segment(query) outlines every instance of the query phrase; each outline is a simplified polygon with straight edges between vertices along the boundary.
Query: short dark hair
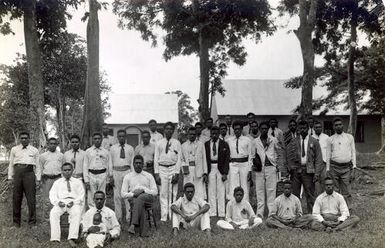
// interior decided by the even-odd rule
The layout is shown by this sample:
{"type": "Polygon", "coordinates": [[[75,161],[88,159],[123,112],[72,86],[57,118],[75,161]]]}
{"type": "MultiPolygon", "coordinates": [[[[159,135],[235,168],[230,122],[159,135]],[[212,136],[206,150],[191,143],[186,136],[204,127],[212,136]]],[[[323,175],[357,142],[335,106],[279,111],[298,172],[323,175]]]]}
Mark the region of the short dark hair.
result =
{"type": "Polygon", "coordinates": [[[344,122],[343,121],[341,117],[335,117],[333,120],[333,124],[338,121],[344,122]]]}
{"type": "Polygon", "coordinates": [[[219,131],[219,127],[217,126],[213,126],[211,129],[211,131],[219,131]]]}
{"type": "Polygon", "coordinates": [[[246,114],[246,117],[253,116],[251,117],[255,117],[255,114],[251,112],[250,112],[246,114]]]}
{"type": "Polygon", "coordinates": [[[325,176],[324,183],[326,180],[330,180],[333,181],[334,184],[334,180],[329,176],[327,176],[326,178],[325,176]]]}
{"type": "Polygon", "coordinates": [[[290,180],[285,180],[284,179],[283,184],[287,184],[292,185],[292,181],[290,180]]]}
{"type": "Polygon", "coordinates": [[[80,138],[79,135],[75,134],[73,134],[70,138],[70,140],[74,139],[78,139],[80,142],[80,138]]]}
{"type": "Polygon", "coordinates": [[[270,127],[269,123],[267,121],[263,121],[259,124],[259,128],[261,128],[263,125],[267,127],[268,129],[270,127]]]}
{"type": "Polygon", "coordinates": [[[209,117],[210,118],[207,118],[205,122],[209,121],[209,120],[213,121],[213,118],[209,117]]]}
{"type": "Polygon", "coordinates": [[[244,195],[244,189],[240,186],[239,186],[235,188],[234,189],[233,193],[235,194],[237,192],[242,192],[244,195]]]}
{"type": "Polygon", "coordinates": [[[126,130],[122,129],[121,129],[117,131],[117,135],[119,133],[122,133],[127,134],[126,130]]]}
{"type": "Polygon", "coordinates": [[[194,127],[195,125],[195,127],[199,126],[203,127],[203,124],[200,122],[196,122],[198,123],[195,123],[194,127]]]}
{"type": "Polygon", "coordinates": [[[96,194],[102,194],[104,197],[105,199],[106,195],[105,192],[104,192],[100,190],[96,191],[94,194],[94,198],[96,194]]]}
{"type": "Polygon", "coordinates": [[[225,123],[220,123],[219,126],[219,128],[224,127],[226,127],[227,130],[227,124],[225,123]]]}
{"type": "Polygon", "coordinates": [[[306,119],[310,120],[314,120],[316,119],[312,116],[310,116],[306,119]]]}
{"type": "Polygon", "coordinates": [[[93,137],[98,136],[103,137],[101,133],[99,132],[94,132],[92,136],[93,137]]]}
{"type": "Polygon", "coordinates": [[[316,120],[314,121],[314,125],[319,124],[322,126],[322,123],[320,121],[316,120]]]}
{"type": "Polygon", "coordinates": [[[133,161],[134,161],[138,159],[140,159],[143,163],[144,161],[144,159],[142,155],[138,154],[134,156],[133,161]]]}
{"type": "Polygon", "coordinates": [[[270,123],[270,121],[274,121],[278,122],[276,118],[272,117],[274,118],[270,118],[269,121],[270,123]]]}
{"type": "Polygon", "coordinates": [[[150,135],[151,136],[150,132],[147,130],[143,130],[141,134],[141,135],[146,134],[150,135]]]}
{"type": "Polygon", "coordinates": [[[51,137],[47,140],[50,141],[52,140],[57,142],[58,141],[57,138],[53,137],[51,137]]]}
{"type": "Polygon", "coordinates": [[[194,188],[195,191],[195,187],[193,183],[187,182],[189,183],[184,184],[184,188],[183,186],[184,191],[186,191],[186,189],[190,187],[194,188]]]}
{"type": "Polygon", "coordinates": [[[156,120],[154,119],[150,119],[152,120],[149,120],[148,124],[154,123],[157,124],[156,120]]]}
{"type": "Polygon", "coordinates": [[[72,169],[74,169],[74,165],[73,164],[69,162],[66,162],[62,164],[61,168],[62,170],[64,166],[71,166],[72,169]]]}
{"type": "Polygon", "coordinates": [[[21,131],[19,135],[20,138],[21,135],[25,135],[28,136],[29,139],[30,135],[28,131],[21,131]]]}
{"type": "Polygon", "coordinates": [[[297,121],[294,119],[290,119],[289,121],[289,125],[291,123],[295,123],[297,126],[297,121]]]}
{"type": "Polygon", "coordinates": [[[302,125],[300,126],[305,125],[308,127],[309,127],[309,126],[308,122],[304,119],[301,119],[298,123],[298,125],[302,125]]]}
{"type": "Polygon", "coordinates": [[[166,122],[164,125],[164,129],[166,129],[167,126],[169,126],[174,130],[175,130],[175,126],[174,123],[173,123],[169,121],[170,122],[166,122]]]}
{"type": "Polygon", "coordinates": [[[250,123],[252,124],[256,124],[258,127],[258,122],[255,120],[254,120],[250,123]]]}
{"type": "Polygon", "coordinates": [[[188,133],[190,131],[194,131],[195,133],[196,129],[194,126],[192,126],[188,128],[188,133]]]}
{"type": "Polygon", "coordinates": [[[243,128],[243,123],[241,121],[237,120],[233,122],[232,125],[233,130],[235,126],[241,126],[239,127],[243,128]]]}

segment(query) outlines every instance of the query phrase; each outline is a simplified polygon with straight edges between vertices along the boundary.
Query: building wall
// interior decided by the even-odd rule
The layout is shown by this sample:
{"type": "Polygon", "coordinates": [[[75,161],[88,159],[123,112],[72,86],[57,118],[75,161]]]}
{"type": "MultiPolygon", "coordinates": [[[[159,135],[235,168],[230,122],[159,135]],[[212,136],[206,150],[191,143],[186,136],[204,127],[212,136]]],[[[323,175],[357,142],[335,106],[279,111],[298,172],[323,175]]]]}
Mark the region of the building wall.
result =
{"type": "MultiPolygon", "coordinates": [[[[369,153],[378,151],[381,147],[382,143],[381,134],[382,134],[381,121],[381,115],[360,115],[357,119],[358,123],[363,125],[362,139],[360,140],[356,138],[356,148],[358,152],[365,153],[369,153]]],[[[271,118],[276,118],[278,122],[278,127],[284,131],[287,130],[289,120],[293,117],[289,116],[256,116],[257,122],[267,121],[271,118]]],[[[323,124],[325,133],[332,134],[332,130],[328,130],[327,128],[329,125],[332,129],[332,121],[337,116],[314,116],[315,119],[319,121],[323,124]]],[[[342,116],[343,121],[345,130],[346,131],[348,127],[349,123],[349,116],[342,116]]],[[[240,120],[245,122],[246,125],[247,121],[246,116],[232,116],[233,120],[240,120]]],[[[218,116],[218,120],[215,122],[217,126],[220,122],[225,122],[224,116],[218,116]]]]}

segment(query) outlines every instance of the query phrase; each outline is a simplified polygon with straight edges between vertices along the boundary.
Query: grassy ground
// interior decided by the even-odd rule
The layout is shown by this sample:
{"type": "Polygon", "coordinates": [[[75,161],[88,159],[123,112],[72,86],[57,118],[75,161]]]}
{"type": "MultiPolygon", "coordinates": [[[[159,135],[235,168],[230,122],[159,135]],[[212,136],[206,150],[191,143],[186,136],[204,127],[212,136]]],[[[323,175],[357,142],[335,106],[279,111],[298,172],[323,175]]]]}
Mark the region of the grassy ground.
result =
{"type": "MultiPolygon", "coordinates": [[[[305,230],[298,230],[290,231],[269,229],[264,224],[253,230],[244,231],[226,232],[218,229],[215,225],[215,220],[212,220],[212,233],[211,237],[207,237],[204,233],[194,230],[182,231],[178,238],[173,238],[171,234],[171,224],[160,224],[157,231],[152,231],[151,237],[142,239],[142,238],[129,236],[126,232],[123,232],[121,239],[114,242],[110,247],[125,247],[129,246],[138,247],[231,247],[350,247],[385,247],[385,200],[384,196],[372,196],[367,193],[385,188],[385,169],[379,169],[374,171],[371,170],[367,172],[373,177],[372,184],[361,184],[358,179],[353,185],[353,207],[352,214],[358,215],[361,219],[358,227],[341,233],[321,233],[305,230]]],[[[46,248],[61,247],[68,247],[68,243],[63,240],[62,244],[54,245],[49,242],[49,225],[40,222],[37,229],[29,230],[25,221],[22,225],[22,228],[18,229],[12,227],[11,210],[11,199],[0,204],[0,247],[42,247],[46,248]]],[[[360,165],[366,165],[379,159],[372,155],[363,155],[358,160],[360,165]]],[[[86,247],[84,243],[80,243],[79,247],[86,247]]],[[[26,217],[24,213],[24,222],[26,217]]]]}

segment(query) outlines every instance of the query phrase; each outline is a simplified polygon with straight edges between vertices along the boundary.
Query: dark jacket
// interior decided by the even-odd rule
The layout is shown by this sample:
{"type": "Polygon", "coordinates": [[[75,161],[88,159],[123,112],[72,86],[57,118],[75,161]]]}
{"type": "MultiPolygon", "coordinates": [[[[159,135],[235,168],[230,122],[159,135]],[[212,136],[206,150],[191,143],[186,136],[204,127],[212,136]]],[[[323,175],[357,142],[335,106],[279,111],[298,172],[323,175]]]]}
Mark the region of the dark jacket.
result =
{"type": "MultiPolygon", "coordinates": [[[[230,150],[228,145],[225,141],[218,139],[218,168],[219,172],[223,175],[227,175],[229,171],[230,154],[230,150]]],[[[208,173],[210,173],[211,169],[211,155],[210,144],[211,140],[210,140],[206,142],[205,143],[206,158],[207,162],[208,173]]]]}

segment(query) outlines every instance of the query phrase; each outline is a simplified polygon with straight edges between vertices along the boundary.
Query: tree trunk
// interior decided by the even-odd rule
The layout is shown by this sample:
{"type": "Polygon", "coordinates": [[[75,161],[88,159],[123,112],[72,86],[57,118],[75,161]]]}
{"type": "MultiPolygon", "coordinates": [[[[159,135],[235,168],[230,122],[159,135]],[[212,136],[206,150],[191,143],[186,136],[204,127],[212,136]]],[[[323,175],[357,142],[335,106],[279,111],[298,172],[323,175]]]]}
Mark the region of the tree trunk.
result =
{"type": "Polygon", "coordinates": [[[301,98],[300,115],[305,116],[312,116],[313,87],[315,83],[314,76],[314,50],[312,40],[312,33],[313,33],[316,16],[316,11],[318,0],[310,0],[310,7],[308,7],[308,1],[304,0],[299,0],[299,11],[300,25],[298,29],[294,31],[300,43],[303,61],[303,72],[302,83],[301,98]]]}
{"type": "Polygon", "coordinates": [[[38,36],[36,25],[36,18],[35,14],[36,10],[36,0],[25,0],[24,15],[24,30],[26,53],[28,68],[29,94],[29,99],[30,103],[29,106],[30,132],[31,144],[40,149],[45,146],[44,123],[44,91],[41,67],[41,57],[38,36]]]}
{"type": "Polygon", "coordinates": [[[101,92],[99,82],[99,28],[98,13],[99,5],[96,0],[89,0],[89,17],[87,25],[87,51],[88,55],[87,68],[87,77],[85,95],[84,115],[82,129],[82,139],[83,147],[86,147],[90,145],[90,139],[95,131],[101,131],[102,122],[103,122],[101,99],[101,92]]]}
{"type": "Polygon", "coordinates": [[[210,117],[209,104],[209,50],[208,46],[207,41],[204,34],[204,29],[202,29],[199,34],[199,45],[200,73],[200,82],[199,103],[199,107],[201,119],[203,122],[206,120],[210,117]]]}
{"type": "Polygon", "coordinates": [[[57,94],[57,112],[58,130],[58,134],[60,141],[60,147],[61,151],[64,151],[66,147],[66,141],[65,122],[65,118],[64,120],[65,112],[65,99],[63,99],[62,92],[62,85],[58,85],[57,94]]]}
{"type": "Polygon", "coordinates": [[[351,35],[349,52],[348,63],[348,93],[350,113],[348,132],[355,136],[356,132],[357,118],[357,106],[355,94],[355,81],[354,72],[355,54],[355,50],[357,39],[357,15],[356,11],[357,7],[357,1],[353,0],[355,7],[352,12],[351,23],[350,21],[351,27],[351,35]]]}

